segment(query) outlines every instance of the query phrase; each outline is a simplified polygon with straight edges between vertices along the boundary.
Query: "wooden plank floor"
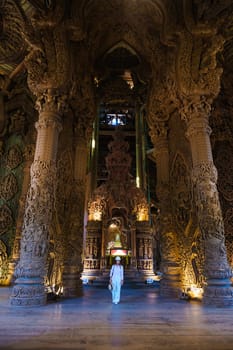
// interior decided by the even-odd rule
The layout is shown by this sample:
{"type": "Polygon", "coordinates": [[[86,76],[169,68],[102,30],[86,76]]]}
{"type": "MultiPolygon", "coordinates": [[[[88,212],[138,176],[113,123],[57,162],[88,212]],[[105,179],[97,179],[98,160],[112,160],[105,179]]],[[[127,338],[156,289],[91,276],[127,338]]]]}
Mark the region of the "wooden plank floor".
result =
{"type": "Polygon", "coordinates": [[[233,350],[233,308],[216,308],[203,306],[200,302],[193,302],[168,300],[160,298],[155,288],[147,286],[133,289],[128,287],[123,288],[121,302],[117,305],[112,304],[110,292],[105,288],[90,286],[84,286],[84,296],[79,298],[63,300],[52,302],[42,307],[19,308],[10,306],[9,302],[10,288],[0,288],[0,349],[41,349],[45,350],[49,349],[108,350],[112,349],[131,350],[154,350],[158,349],[169,350],[233,350]]]}

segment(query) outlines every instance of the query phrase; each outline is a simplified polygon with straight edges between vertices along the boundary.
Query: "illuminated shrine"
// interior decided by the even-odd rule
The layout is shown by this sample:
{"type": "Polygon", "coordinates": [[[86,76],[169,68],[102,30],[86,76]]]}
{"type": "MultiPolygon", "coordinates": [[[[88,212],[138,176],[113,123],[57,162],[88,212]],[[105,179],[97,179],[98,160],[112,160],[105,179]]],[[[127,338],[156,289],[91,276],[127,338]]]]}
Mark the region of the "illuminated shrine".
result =
{"type": "Polygon", "coordinates": [[[107,179],[103,184],[96,188],[89,203],[84,252],[84,267],[83,278],[91,280],[99,279],[106,274],[109,275],[109,270],[116,256],[120,256],[126,271],[131,278],[145,280],[150,277],[154,277],[153,266],[153,238],[151,226],[149,220],[149,208],[147,200],[142,190],[136,186],[136,181],[130,173],[131,163],[132,159],[128,152],[129,147],[129,143],[124,140],[123,133],[117,129],[113,135],[114,139],[108,144],[109,152],[106,157],[107,179]]]}

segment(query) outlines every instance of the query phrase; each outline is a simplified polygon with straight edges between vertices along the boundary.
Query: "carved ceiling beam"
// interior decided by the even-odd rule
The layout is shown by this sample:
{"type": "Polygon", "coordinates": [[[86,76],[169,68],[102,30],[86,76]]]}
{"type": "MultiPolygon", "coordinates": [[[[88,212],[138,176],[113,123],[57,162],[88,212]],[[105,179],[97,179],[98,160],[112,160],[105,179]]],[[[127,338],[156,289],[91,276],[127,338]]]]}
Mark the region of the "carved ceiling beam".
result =
{"type": "Polygon", "coordinates": [[[28,72],[28,85],[34,94],[47,88],[64,88],[69,80],[70,71],[69,70],[70,64],[67,43],[66,31],[60,26],[55,28],[38,31],[34,29],[32,25],[28,23],[25,29],[24,35],[26,40],[30,46],[31,50],[25,60],[25,64],[28,72]]]}
{"type": "Polygon", "coordinates": [[[175,111],[179,105],[180,102],[177,96],[177,88],[174,77],[173,73],[170,71],[164,71],[160,77],[156,76],[155,77],[151,87],[147,105],[147,121],[150,129],[150,133],[152,137],[154,143],[159,136],[161,136],[157,130],[160,130],[162,125],[165,126],[168,122],[171,116],[175,111]]]}
{"type": "Polygon", "coordinates": [[[184,12],[187,16],[187,20],[186,24],[192,24],[193,28],[193,20],[197,25],[197,29],[205,28],[207,24],[216,26],[216,23],[220,24],[223,18],[225,18],[231,13],[233,9],[233,5],[231,0],[209,0],[205,1],[199,0],[183,0],[184,12]]]}
{"type": "MultiPolygon", "coordinates": [[[[30,17],[28,14],[28,5],[22,2],[11,0],[7,0],[0,3],[1,13],[2,30],[0,48],[0,55],[1,71],[5,74],[10,74],[12,78],[24,68],[28,70],[28,84],[31,90],[34,94],[45,89],[63,87],[70,79],[69,73],[70,69],[69,52],[69,39],[70,33],[74,28],[70,26],[69,20],[64,17],[67,4],[63,0],[47,2],[47,6],[43,5],[39,6],[41,2],[37,1],[33,1],[34,11],[30,10],[30,17]]],[[[84,36],[80,35],[76,40],[82,40],[84,36]]]]}
{"type": "Polygon", "coordinates": [[[224,39],[221,35],[195,36],[194,36],[185,30],[180,35],[180,39],[178,45],[176,64],[176,69],[177,83],[181,94],[186,96],[199,95],[203,95],[211,97],[212,99],[218,95],[220,88],[220,80],[223,69],[218,66],[217,58],[217,54],[223,50],[224,39]]]}
{"type": "MultiPolygon", "coordinates": [[[[183,10],[185,25],[188,30],[191,34],[202,35],[210,35],[216,32],[216,27],[211,26],[206,20],[204,21],[201,17],[201,3],[198,4],[198,0],[183,0],[183,10]],[[194,7],[196,10],[196,14],[194,14],[194,7]]],[[[206,4],[209,1],[205,1],[206,4]]],[[[211,5],[209,4],[208,8],[211,5]]],[[[204,3],[203,0],[202,3],[204,3]]]]}
{"type": "Polygon", "coordinates": [[[152,76],[149,93],[147,105],[148,115],[147,114],[148,123],[151,129],[153,129],[153,124],[159,122],[164,121],[168,121],[170,117],[177,107],[177,104],[179,104],[179,100],[177,97],[177,92],[175,64],[176,60],[176,52],[174,48],[169,47],[169,48],[156,41],[153,44],[151,41],[151,60],[152,76]]]}
{"type": "Polygon", "coordinates": [[[184,26],[177,31],[177,45],[176,68],[177,83],[180,91],[184,96],[199,95],[209,96],[213,99],[218,95],[220,88],[220,81],[223,70],[219,65],[218,55],[224,49],[224,43],[232,37],[233,32],[232,28],[233,8],[232,0],[214,1],[184,0],[182,9],[184,26]]]}
{"type": "Polygon", "coordinates": [[[0,64],[16,64],[20,62],[24,57],[26,52],[27,45],[23,42],[22,43],[21,32],[23,31],[24,23],[24,14],[19,1],[10,0],[0,1],[0,64]]]}

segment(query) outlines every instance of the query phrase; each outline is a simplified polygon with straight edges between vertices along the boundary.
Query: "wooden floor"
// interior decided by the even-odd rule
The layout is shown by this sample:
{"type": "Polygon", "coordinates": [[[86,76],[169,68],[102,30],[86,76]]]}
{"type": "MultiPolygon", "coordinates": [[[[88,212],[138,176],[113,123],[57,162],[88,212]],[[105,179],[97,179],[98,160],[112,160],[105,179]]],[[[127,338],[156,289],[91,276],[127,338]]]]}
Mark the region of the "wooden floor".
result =
{"type": "Polygon", "coordinates": [[[131,350],[154,350],[158,349],[169,350],[175,349],[180,350],[216,350],[233,350],[233,308],[217,308],[205,307],[199,302],[190,302],[179,300],[175,301],[162,299],[158,295],[156,288],[149,286],[138,288],[123,288],[121,303],[117,305],[111,304],[111,293],[105,288],[90,286],[84,286],[84,296],[76,299],[62,300],[52,302],[43,307],[31,308],[24,309],[10,306],[9,302],[10,288],[0,288],[0,349],[41,349],[45,350],[49,349],[108,350],[112,349],[131,350]]]}

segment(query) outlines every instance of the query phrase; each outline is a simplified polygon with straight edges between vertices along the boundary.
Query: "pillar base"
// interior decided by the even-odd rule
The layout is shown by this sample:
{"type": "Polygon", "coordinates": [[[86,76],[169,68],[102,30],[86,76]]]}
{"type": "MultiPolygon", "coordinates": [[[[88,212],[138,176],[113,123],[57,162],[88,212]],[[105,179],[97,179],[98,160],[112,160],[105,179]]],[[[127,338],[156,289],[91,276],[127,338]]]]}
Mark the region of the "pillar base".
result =
{"type": "Polygon", "coordinates": [[[230,280],[228,279],[225,280],[221,279],[222,280],[216,279],[217,280],[212,279],[207,281],[207,285],[204,289],[203,303],[206,305],[221,307],[229,306],[233,306],[233,287],[230,280]]]}
{"type": "Polygon", "coordinates": [[[9,264],[8,273],[8,277],[9,285],[13,285],[11,284],[15,283],[16,278],[14,274],[15,269],[18,263],[18,259],[17,261],[11,261],[9,264]]]}
{"type": "Polygon", "coordinates": [[[160,282],[160,295],[164,297],[173,298],[180,298],[181,294],[181,283],[180,268],[181,267],[173,265],[175,266],[164,266],[163,269],[165,271],[162,278],[160,282]]]}
{"type": "Polygon", "coordinates": [[[82,281],[80,277],[80,273],[63,273],[63,297],[79,297],[83,295],[82,281]]]}
{"type": "Polygon", "coordinates": [[[29,278],[20,278],[15,281],[15,283],[16,283],[13,288],[11,297],[10,298],[10,302],[12,306],[23,306],[21,307],[30,306],[41,306],[46,304],[47,297],[46,294],[45,287],[41,278],[36,279],[36,278],[31,279],[29,278]]]}
{"type": "Polygon", "coordinates": [[[178,276],[176,277],[167,275],[163,277],[160,282],[160,294],[162,297],[173,298],[180,298],[181,294],[180,280],[180,276],[178,276]]]}

